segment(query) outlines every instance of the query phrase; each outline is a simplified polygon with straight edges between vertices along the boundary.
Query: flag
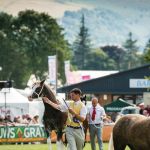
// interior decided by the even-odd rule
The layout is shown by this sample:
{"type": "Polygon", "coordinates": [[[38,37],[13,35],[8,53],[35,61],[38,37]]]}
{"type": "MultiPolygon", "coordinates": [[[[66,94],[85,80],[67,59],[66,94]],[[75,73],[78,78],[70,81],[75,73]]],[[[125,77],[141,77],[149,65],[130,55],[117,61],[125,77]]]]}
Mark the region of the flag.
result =
{"type": "Polygon", "coordinates": [[[56,55],[52,56],[48,56],[48,64],[49,76],[49,80],[50,84],[55,85],[56,85],[57,79],[57,75],[56,71],[57,73],[56,59],[56,55]]]}
{"type": "Polygon", "coordinates": [[[64,62],[65,66],[65,75],[67,84],[70,82],[68,82],[70,70],[70,61],[69,60],[64,62]]]}

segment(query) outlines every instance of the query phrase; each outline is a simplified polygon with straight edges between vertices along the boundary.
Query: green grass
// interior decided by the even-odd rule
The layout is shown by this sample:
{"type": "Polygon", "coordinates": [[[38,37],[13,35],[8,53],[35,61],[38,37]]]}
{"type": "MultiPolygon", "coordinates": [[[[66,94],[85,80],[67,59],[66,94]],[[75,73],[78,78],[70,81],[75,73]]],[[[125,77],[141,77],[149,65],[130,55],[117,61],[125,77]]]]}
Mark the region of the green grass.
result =
{"type": "MultiPolygon", "coordinates": [[[[8,145],[0,145],[0,150],[48,150],[48,145],[46,144],[31,144],[17,145],[12,145],[14,144],[10,145],[6,144],[8,145]]],[[[85,145],[84,150],[91,150],[90,143],[86,143],[86,147],[85,145]]],[[[108,143],[104,143],[104,150],[108,150],[108,143]]],[[[52,144],[52,150],[57,150],[56,145],[57,144],[52,144]]],[[[98,144],[97,146],[96,144],[97,148],[96,150],[98,150],[98,144]]],[[[126,150],[131,150],[128,148],[126,148],[126,150]]]]}

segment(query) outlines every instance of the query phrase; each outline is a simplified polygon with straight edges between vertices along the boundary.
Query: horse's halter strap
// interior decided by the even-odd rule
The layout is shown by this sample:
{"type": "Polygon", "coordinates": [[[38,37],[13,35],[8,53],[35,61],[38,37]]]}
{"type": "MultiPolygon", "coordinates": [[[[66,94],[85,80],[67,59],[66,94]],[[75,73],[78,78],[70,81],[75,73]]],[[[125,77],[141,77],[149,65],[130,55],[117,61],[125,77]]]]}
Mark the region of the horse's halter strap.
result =
{"type": "Polygon", "coordinates": [[[39,97],[37,98],[40,99],[40,94],[42,93],[44,86],[44,84],[42,84],[42,87],[39,93],[35,92],[36,87],[37,88],[36,84],[33,89],[33,93],[32,94],[34,93],[35,94],[39,97]]]}

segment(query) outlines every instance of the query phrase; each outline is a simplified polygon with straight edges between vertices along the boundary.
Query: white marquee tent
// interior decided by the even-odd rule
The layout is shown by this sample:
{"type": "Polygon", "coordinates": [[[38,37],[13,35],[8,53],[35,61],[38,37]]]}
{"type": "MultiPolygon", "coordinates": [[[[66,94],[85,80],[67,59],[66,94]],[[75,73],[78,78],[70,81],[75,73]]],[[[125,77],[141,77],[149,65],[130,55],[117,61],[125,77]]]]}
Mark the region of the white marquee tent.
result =
{"type": "MultiPolygon", "coordinates": [[[[43,102],[36,99],[30,102],[27,97],[29,96],[30,90],[24,89],[26,90],[22,90],[13,88],[3,88],[0,92],[0,116],[11,115],[12,119],[16,116],[20,116],[24,114],[28,114],[32,117],[36,115],[39,115],[39,120],[41,124],[44,112],[44,106],[43,102]]],[[[58,98],[62,99],[62,98],[59,94],[59,97],[56,98],[60,99],[58,98]]]]}
{"type": "Polygon", "coordinates": [[[3,88],[0,92],[0,115],[4,116],[7,115],[11,115],[12,119],[16,116],[24,114],[29,113],[29,102],[27,98],[19,93],[16,89],[12,88],[3,88]]]}
{"type": "MultiPolygon", "coordinates": [[[[37,115],[39,116],[39,122],[42,123],[43,116],[44,112],[44,106],[43,102],[38,100],[39,99],[34,99],[34,100],[30,102],[29,100],[28,104],[29,102],[29,113],[32,118],[34,116],[37,115]]],[[[30,94],[31,93],[31,89],[29,88],[25,88],[24,90],[18,89],[17,90],[19,93],[27,98],[30,94]]]]}

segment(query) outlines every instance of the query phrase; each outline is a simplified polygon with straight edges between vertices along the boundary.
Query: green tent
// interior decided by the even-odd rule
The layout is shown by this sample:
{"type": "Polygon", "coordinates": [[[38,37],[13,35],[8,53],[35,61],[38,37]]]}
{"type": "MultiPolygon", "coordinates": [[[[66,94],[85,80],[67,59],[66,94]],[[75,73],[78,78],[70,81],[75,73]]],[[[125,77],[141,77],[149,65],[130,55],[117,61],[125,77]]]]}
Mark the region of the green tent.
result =
{"type": "Polygon", "coordinates": [[[125,101],[121,99],[114,101],[111,103],[104,106],[105,111],[108,112],[120,112],[123,107],[130,106],[135,106],[132,104],[128,103],[125,101]]]}

